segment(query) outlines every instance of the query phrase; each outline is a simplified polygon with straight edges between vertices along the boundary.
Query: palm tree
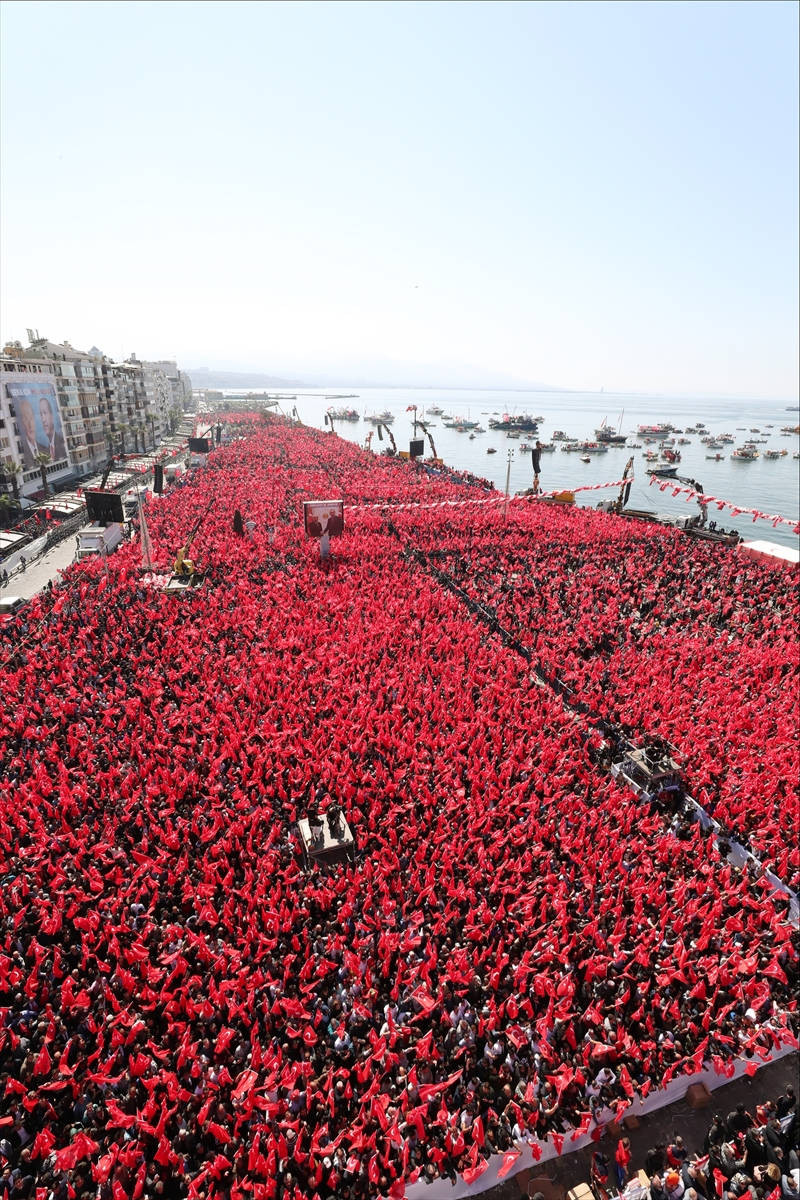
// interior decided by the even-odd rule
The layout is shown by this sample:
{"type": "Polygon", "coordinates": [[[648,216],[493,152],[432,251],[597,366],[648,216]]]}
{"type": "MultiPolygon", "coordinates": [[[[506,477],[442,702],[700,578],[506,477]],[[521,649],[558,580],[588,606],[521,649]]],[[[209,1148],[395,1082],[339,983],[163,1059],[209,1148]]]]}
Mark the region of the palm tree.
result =
{"type": "Polygon", "coordinates": [[[118,432],[120,437],[121,447],[121,452],[124,457],[125,454],[125,435],[131,431],[131,427],[126,423],[121,423],[118,428],[118,432]]]}
{"type": "Polygon", "coordinates": [[[46,467],[51,461],[50,453],[40,452],[33,456],[34,461],[38,463],[40,467],[43,488],[45,499],[49,494],[46,467]]]}
{"type": "Polygon", "coordinates": [[[145,439],[146,429],[144,423],[140,423],[136,428],[137,430],[137,434],[141,436],[142,446],[142,452],[143,454],[146,448],[145,443],[145,439]]]}
{"type": "Polygon", "coordinates": [[[22,474],[23,470],[22,466],[16,463],[7,461],[2,468],[2,470],[7,478],[10,478],[13,494],[15,500],[19,500],[19,493],[18,476],[22,474]]]}
{"type": "Polygon", "coordinates": [[[10,524],[12,512],[19,510],[19,504],[6,493],[0,496],[0,514],[2,514],[2,524],[7,527],[10,524]]]}

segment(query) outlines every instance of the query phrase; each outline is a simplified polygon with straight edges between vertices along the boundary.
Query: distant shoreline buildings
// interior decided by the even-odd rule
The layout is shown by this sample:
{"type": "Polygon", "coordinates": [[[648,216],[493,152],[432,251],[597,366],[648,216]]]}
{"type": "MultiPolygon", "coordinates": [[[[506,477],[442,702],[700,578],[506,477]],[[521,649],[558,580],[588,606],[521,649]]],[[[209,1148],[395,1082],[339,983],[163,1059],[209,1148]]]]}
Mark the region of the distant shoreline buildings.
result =
{"type": "Polygon", "coordinates": [[[27,348],[18,341],[6,343],[0,355],[0,491],[31,499],[43,495],[43,469],[50,489],[58,492],[101,470],[111,455],[144,451],[154,448],[179,425],[185,411],[193,408],[192,381],[173,361],[141,361],[133,353],[123,362],[115,362],[95,347],[81,352],[65,341],[59,345],[29,329],[27,348]]]}

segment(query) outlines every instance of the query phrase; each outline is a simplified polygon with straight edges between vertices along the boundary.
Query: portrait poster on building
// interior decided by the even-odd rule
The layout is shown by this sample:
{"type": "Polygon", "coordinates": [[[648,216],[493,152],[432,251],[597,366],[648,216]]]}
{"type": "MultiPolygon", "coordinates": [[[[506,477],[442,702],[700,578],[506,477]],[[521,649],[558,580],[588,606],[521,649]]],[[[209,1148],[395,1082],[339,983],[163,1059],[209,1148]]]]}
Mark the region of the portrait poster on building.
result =
{"type": "Polygon", "coordinates": [[[12,404],[18,428],[23,455],[23,466],[26,471],[38,468],[36,454],[47,454],[52,463],[67,463],[69,458],[58,404],[56,388],[53,380],[38,378],[11,380],[6,377],[5,386],[7,395],[12,404]]]}
{"type": "Polygon", "coordinates": [[[304,501],[304,521],[305,531],[308,536],[316,538],[340,536],[343,532],[344,526],[344,506],[342,500],[329,500],[325,501],[304,501]]]}

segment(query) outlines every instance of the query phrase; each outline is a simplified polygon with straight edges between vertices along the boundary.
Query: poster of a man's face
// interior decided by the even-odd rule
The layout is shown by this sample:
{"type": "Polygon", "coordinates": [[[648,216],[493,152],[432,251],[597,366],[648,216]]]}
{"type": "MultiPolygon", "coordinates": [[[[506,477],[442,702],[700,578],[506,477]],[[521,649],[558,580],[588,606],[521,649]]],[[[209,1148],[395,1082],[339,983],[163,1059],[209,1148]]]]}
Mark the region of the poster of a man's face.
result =
{"type": "Polygon", "coordinates": [[[57,400],[56,390],[52,380],[19,381],[6,381],[5,388],[13,406],[22,446],[25,471],[39,467],[36,458],[36,454],[45,454],[53,464],[69,460],[57,400]]]}
{"type": "Polygon", "coordinates": [[[326,533],[330,536],[339,536],[343,533],[344,525],[343,500],[331,500],[329,501],[310,501],[304,502],[304,524],[307,535],[313,537],[321,537],[326,533]]]}

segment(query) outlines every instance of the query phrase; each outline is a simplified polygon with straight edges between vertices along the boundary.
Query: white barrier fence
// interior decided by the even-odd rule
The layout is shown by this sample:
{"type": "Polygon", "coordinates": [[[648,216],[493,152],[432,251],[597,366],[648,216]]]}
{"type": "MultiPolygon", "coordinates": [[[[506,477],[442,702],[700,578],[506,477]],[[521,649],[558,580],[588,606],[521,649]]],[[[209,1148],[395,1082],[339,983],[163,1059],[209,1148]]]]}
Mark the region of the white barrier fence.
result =
{"type": "MultiPolygon", "coordinates": [[[[406,1186],[406,1200],[460,1200],[464,1197],[472,1197],[499,1185],[523,1170],[540,1167],[544,1163],[559,1156],[551,1140],[544,1142],[535,1140],[537,1155],[527,1142],[516,1145],[522,1153],[504,1177],[498,1175],[503,1163],[503,1155],[493,1155],[487,1168],[474,1183],[468,1185],[460,1175],[455,1186],[447,1179],[438,1179],[428,1185],[422,1181],[406,1186]]],[[[649,1094],[645,1100],[636,1100],[627,1111],[627,1115],[641,1116],[671,1104],[683,1098],[689,1086],[702,1082],[711,1091],[745,1074],[749,1063],[754,1062],[759,1066],[767,1065],[759,1060],[745,1060],[738,1057],[734,1062],[735,1069],[731,1076],[719,1075],[711,1066],[691,1076],[682,1075],[671,1080],[667,1086],[649,1094]]],[[[577,1151],[593,1143],[591,1132],[572,1140],[572,1134],[565,1132],[562,1154],[577,1151]]],[[[780,1050],[773,1050],[768,1061],[776,1061],[797,1051],[793,1046],[785,1046],[780,1050]]],[[[608,1109],[594,1125],[602,1125],[612,1120],[615,1114],[608,1109]]]]}

